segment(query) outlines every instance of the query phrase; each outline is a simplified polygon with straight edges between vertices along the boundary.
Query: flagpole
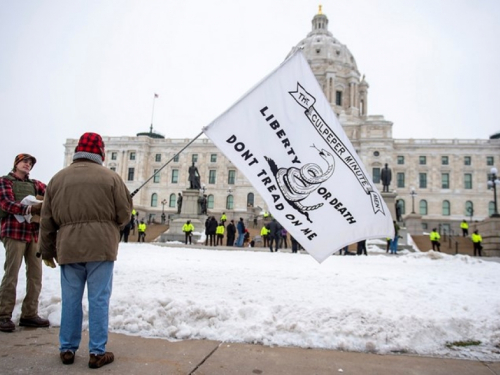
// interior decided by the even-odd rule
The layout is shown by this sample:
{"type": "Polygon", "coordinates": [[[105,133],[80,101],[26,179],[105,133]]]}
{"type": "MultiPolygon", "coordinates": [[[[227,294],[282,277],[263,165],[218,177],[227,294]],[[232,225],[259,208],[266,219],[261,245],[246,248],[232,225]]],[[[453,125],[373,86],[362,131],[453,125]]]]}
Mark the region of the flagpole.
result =
{"type": "Polygon", "coordinates": [[[139,190],[143,187],[152,179],[165,167],[181,153],[203,134],[203,130],[185,146],[178,152],[169,160],[139,187],[130,194],[132,198],[137,194],[139,190]]]}
{"type": "Polygon", "coordinates": [[[154,93],[153,99],[152,112],[151,125],[150,130],[151,134],[153,130],[153,124],[154,112],[155,100],[158,96],[158,94],[154,93]]]}

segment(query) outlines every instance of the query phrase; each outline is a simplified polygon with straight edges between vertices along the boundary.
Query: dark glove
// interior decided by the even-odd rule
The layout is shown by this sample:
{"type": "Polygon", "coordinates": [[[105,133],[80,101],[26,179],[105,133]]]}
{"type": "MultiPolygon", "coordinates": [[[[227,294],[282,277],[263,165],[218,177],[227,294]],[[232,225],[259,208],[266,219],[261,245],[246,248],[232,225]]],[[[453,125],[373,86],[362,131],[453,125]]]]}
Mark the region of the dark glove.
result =
{"type": "Polygon", "coordinates": [[[56,264],[54,260],[54,258],[49,258],[51,259],[43,259],[44,264],[49,267],[52,268],[56,268],[56,264]]]}
{"type": "Polygon", "coordinates": [[[31,214],[34,215],[40,215],[42,206],[42,203],[40,203],[31,206],[31,214]]]}
{"type": "Polygon", "coordinates": [[[43,257],[42,258],[45,265],[51,268],[56,268],[57,256],[57,255],[54,256],[46,255],[43,257]]]}

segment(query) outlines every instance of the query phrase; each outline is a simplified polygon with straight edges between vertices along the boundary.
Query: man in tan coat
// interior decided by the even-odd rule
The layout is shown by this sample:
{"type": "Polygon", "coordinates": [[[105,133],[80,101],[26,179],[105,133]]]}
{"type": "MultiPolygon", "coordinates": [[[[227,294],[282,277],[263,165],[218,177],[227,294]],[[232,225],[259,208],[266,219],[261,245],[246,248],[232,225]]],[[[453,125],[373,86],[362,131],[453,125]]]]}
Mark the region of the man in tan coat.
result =
{"type": "Polygon", "coordinates": [[[108,335],[109,303],[111,294],[114,262],[117,258],[120,230],[129,222],[132,203],[130,194],[124,183],[116,173],[102,166],[105,157],[104,144],[100,135],[93,133],[85,133],[81,137],[75,151],[72,164],[55,175],[47,186],[41,217],[40,248],[45,264],[55,268],[55,260],[61,265],[61,284],[62,306],[60,334],[60,357],[63,364],[72,364],[80,344],[83,317],[82,300],[85,287],[87,285],[89,306],[89,368],[98,368],[114,361],[113,353],[105,351],[108,335]]]}

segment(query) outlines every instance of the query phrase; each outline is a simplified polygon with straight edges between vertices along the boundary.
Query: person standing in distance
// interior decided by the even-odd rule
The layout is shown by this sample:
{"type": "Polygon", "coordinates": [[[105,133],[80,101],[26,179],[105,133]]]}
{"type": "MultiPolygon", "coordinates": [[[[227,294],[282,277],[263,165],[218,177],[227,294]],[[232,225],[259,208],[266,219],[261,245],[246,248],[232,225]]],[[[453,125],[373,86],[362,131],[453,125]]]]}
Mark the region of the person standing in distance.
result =
{"type": "Polygon", "coordinates": [[[473,244],[473,250],[474,256],[478,256],[481,257],[482,255],[482,237],[479,233],[478,230],[474,230],[471,237],[473,244]]]}
{"type": "Polygon", "coordinates": [[[245,227],[243,218],[240,218],[236,226],[237,231],[238,235],[235,246],[239,247],[243,247],[245,230],[246,229],[245,227]]]}
{"type": "Polygon", "coordinates": [[[185,224],[183,226],[182,230],[185,234],[185,244],[187,245],[189,240],[189,244],[192,244],[192,233],[194,230],[194,226],[191,222],[190,220],[187,220],[185,224]]]}
{"type": "Polygon", "coordinates": [[[233,246],[234,244],[236,229],[235,225],[234,224],[234,220],[231,220],[227,228],[227,241],[226,245],[229,246],[233,246]]]}
{"type": "Polygon", "coordinates": [[[144,221],[144,219],[141,219],[140,223],[138,225],[138,241],[136,242],[145,242],[145,239],[147,226],[144,221]]]}
{"type": "Polygon", "coordinates": [[[440,251],[440,241],[439,243],[440,238],[440,234],[438,233],[436,228],[433,228],[429,236],[432,246],[432,250],[434,250],[435,252],[436,248],[439,253],[440,251]]]}
{"type": "Polygon", "coordinates": [[[99,368],[114,361],[114,354],[106,351],[108,336],[109,304],[112,288],[114,263],[117,258],[120,231],[130,220],[130,213],[132,209],[132,200],[129,192],[119,175],[102,165],[105,158],[104,142],[98,133],[85,133],[80,138],[73,157],[73,163],[56,174],[48,184],[41,215],[41,237],[40,248],[45,265],[55,268],[55,260],[60,264],[62,305],[59,338],[60,345],[59,350],[62,363],[68,365],[73,363],[80,344],[83,318],[82,299],[86,286],[88,295],[89,357],[88,367],[99,368]]]}
{"type": "Polygon", "coordinates": [[[19,222],[14,215],[40,215],[41,204],[31,206],[20,203],[27,195],[38,196],[44,196],[46,187],[41,181],[29,179],[29,174],[36,162],[36,158],[28,154],[18,154],[15,159],[13,170],[7,175],[0,178],[0,211],[1,223],[0,236],[5,249],[5,255],[4,274],[0,288],[0,331],[11,332],[15,330],[15,325],[11,320],[16,301],[16,291],[20,267],[24,258],[26,266],[26,294],[21,309],[20,326],[39,327],[49,327],[49,321],[38,316],[39,297],[42,285],[42,262],[38,253],[38,240],[39,224],[35,222],[19,222]]]}

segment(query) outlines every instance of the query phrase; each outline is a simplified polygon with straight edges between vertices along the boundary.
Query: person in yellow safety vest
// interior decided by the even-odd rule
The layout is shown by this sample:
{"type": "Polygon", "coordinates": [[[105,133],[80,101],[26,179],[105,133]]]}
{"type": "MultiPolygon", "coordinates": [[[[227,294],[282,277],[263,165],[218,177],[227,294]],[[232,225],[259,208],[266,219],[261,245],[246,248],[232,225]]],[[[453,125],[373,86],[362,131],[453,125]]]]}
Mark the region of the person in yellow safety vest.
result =
{"type": "Polygon", "coordinates": [[[189,240],[189,244],[192,244],[192,233],[194,230],[194,226],[189,219],[187,221],[183,226],[182,230],[185,234],[185,244],[188,244],[188,240],[189,240]]]}
{"type": "Polygon", "coordinates": [[[146,230],[147,227],[143,220],[141,220],[138,226],[138,242],[145,242],[146,230]]]}
{"type": "Polygon", "coordinates": [[[482,237],[478,232],[478,230],[475,230],[471,236],[473,244],[474,256],[478,256],[481,257],[482,255],[482,237]]]}
{"type": "Polygon", "coordinates": [[[220,220],[223,226],[225,226],[225,222],[227,221],[227,217],[224,211],[221,216],[220,220]]]}
{"type": "Polygon", "coordinates": [[[135,209],[133,209],[132,212],[132,216],[136,216],[136,214],[137,214],[135,209]]]}
{"type": "Polygon", "coordinates": [[[467,220],[463,220],[460,225],[460,226],[462,230],[463,237],[467,237],[468,235],[468,230],[469,226],[467,222],[465,221],[467,220]]]}
{"type": "Polygon", "coordinates": [[[269,236],[270,230],[266,228],[266,225],[263,225],[263,226],[260,233],[261,237],[263,241],[263,245],[264,247],[268,247],[269,243],[268,244],[269,238],[269,236]]]}
{"type": "Polygon", "coordinates": [[[265,219],[269,217],[269,213],[268,212],[264,212],[263,216],[264,218],[265,219]]]}
{"type": "Polygon", "coordinates": [[[430,234],[430,238],[432,245],[432,250],[438,249],[436,250],[440,252],[440,244],[439,239],[440,241],[440,236],[436,229],[437,228],[433,228],[430,234]]]}
{"type": "Polygon", "coordinates": [[[221,221],[217,227],[216,230],[216,235],[217,239],[216,240],[216,246],[221,245],[222,247],[223,243],[224,234],[225,230],[224,223],[221,221]]]}

